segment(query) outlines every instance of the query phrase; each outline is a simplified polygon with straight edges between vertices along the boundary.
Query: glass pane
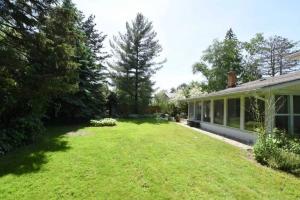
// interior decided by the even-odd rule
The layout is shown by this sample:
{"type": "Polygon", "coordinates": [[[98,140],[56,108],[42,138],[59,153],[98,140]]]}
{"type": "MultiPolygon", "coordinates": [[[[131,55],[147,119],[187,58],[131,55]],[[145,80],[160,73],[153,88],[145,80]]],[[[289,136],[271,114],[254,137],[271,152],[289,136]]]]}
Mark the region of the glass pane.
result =
{"type": "Polygon", "coordinates": [[[276,104],[275,102],[276,108],[276,113],[283,114],[288,114],[288,96],[286,95],[282,95],[280,96],[276,96],[275,98],[276,104]]]}
{"type": "Polygon", "coordinates": [[[195,103],[191,102],[189,104],[188,110],[189,108],[189,119],[193,119],[194,115],[194,104],[195,103]]]}
{"type": "Polygon", "coordinates": [[[196,118],[197,120],[201,120],[201,104],[202,103],[198,102],[196,104],[196,118]]]}
{"type": "Polygon", "coordinates": [[[255,131],[256,128],[264,127],[265,108],[265,103],[264,101],[253,97],[248,97],[250,98],[245,98],[245,129],[251,131],[255,131]]]}
{"type": "Polygon", "coordinates": [[[210,101],[204,101],[203,107],[204,117],[203,115],[203,120],[206,122],[210,122],[210,101]]]}
{"type": "Polygon", "coordinates": [[[294,113],[296,114],[300,114],[300,96],[294,96],[293,99],[294,113]]]}
{"type": "Polygon", "coordinates": [[[300,116],[294,116],[294,133],[300,136],[300,116]]]}
{"type": "Polygon", "coordinates": [[[219,124],[223,124],[224,108],[224,100],[217,100],[215,101],[214,102],[214,123],[219,124]]]}
{"type": "Polygon", "coordinates": [[[275,119],[275,127],[280,130],[285,131],[287,134],[288,132],[289,117],[287,116],[276,116],[275,119]]]}
{"type": "Polygon", "coordinates": [[[239,128],[240,128],[240,99],[228,99],[228,118],[227,125],[232,127],[239,128]]]}

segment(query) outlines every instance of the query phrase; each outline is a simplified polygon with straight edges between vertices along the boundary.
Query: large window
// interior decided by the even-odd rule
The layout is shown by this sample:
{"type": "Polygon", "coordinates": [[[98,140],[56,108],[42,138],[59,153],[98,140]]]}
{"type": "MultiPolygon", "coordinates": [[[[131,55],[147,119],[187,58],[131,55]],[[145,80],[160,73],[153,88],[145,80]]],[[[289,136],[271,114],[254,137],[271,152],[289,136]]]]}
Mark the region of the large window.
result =
{"type": "Polygon", "coordinates": [[[194,102],[189,102],[188,110],[189,118],[189,119],[193,119],[194,117],[194,102]]]}
{"type": "Polygon", "coordinates": [[[215,100],[214,103],[214,123],[217,124],[223,124],[224,112],[224,100],[215,100]]]}
{"type": "Polygon", "coordinates": [[[204,101],[203,106],[203,112],[204,116],[203,117],[203,121],[208,122],[210,122],[210,101],[204,101]]]}
{"type": "Polygon", "coordinates": [[[265,103],[263,100],[256,98],[252,97],[249,97],[245,98],[245,129],[249,131],[255,131],[257,128],[264,127],[265,109],[265,103]]]}
{"type": "Polygon", "coordinates": [[[275,96],[275,126],[280,130],[287,132],[289,132],[289,122],[290,118],[289,111],[289,96],[285,95],[277,95],[279,96],[275,96]]]}
{"type": "Polygon", "coordinates": [[[231,127],[240,128],[240,99],[238,98],[234,99],[228,99],[228,108],[227,112],[228,116],[227,125],[231,127]]]}
{"type": "Polygon", "coordinates": [[[294,119],[294,133],[298,135],[300,135],[300,96],[293,96],[293,103],[294,119]]]}
{"type": "Polygon", "coordinates": [[[201,104],[202,103],[198,102],[196,104],[196,110],[195,108],[196,113],[195,117],[196,115],[196,120],[201,120],[201,104]]]}
{"type": "Polygon", "coordinates": [[[300,116],[294,116],[294,133],[298,135],[300,135],[300,116]]]}

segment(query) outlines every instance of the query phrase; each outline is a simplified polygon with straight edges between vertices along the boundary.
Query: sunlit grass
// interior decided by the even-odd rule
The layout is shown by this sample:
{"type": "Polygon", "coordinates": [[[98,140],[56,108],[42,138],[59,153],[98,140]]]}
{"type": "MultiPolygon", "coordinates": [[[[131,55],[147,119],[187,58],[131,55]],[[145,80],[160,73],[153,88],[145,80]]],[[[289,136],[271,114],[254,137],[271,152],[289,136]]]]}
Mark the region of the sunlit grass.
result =
{"type": "Polygon", "coordinates": [[[115,127],[107,127],[103,128],[78,126],[51,127],[47,134],[39,144],[22,148],[5,156],[0,159],[0,199],[131,199],[245,199],[300,199],[300,179],[287,174],[263,167],[248,159],[247,152],[173,123],[159,122],[155,120],[142,120],[131,121],[123,120],[115,127]]]}

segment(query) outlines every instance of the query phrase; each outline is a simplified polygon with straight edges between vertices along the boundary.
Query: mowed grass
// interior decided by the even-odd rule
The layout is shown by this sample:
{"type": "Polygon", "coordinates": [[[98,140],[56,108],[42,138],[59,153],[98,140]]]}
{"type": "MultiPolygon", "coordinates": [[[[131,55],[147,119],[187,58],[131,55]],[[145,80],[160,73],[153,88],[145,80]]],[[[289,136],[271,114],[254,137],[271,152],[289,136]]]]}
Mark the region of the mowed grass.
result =
{"type": "Polygon", "coordinates": [[[117,127],[102,128],[78,126],[50,127],[48,132],[38,144],[21,148],[5,156],[0,159],[0,199],[85,199],[220,199],[300,199],[300,179],[291,175],[273,170],[259,165],[249,159],[246,151],[240,149],[198,133],[174,123],[158,122],[154,120],[124,121],[118,123],[117,127]]]}

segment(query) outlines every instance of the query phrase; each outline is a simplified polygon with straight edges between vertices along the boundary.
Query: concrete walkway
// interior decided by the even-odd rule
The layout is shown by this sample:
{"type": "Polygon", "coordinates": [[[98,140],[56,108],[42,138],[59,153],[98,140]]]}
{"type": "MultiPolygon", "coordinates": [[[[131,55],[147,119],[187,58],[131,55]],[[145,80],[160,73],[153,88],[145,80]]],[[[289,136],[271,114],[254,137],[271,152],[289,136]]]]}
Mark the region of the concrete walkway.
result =
{"type": "Polygon", "coordinates": [[[232,145],[240,148],[246,150],[252,150],[253,148],[253,147],[239,142],[222,136],[206,131],[202,130],[198,128],[191,127],[186,124],[186,122],[181,122],[183,123],[177,123],[180,125],[185,127],[196,131],[202,134],[204,134],[208,136],[225,142],[232,145]]]}

